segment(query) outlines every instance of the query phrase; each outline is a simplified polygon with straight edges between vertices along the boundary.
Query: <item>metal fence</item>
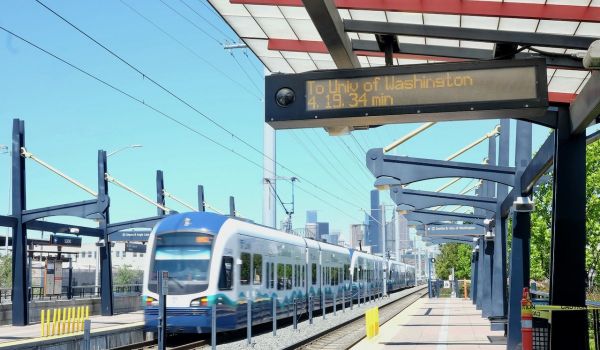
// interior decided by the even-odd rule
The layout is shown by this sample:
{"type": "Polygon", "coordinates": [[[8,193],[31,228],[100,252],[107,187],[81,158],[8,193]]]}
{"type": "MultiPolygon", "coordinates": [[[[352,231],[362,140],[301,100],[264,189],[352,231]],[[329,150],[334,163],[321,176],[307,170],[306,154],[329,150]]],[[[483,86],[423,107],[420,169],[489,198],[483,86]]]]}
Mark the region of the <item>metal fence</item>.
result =
{"type": "MultiPolygon", "coordinates": [[[[600,302],[598,301],[586,300],[588,320],[590,350],[600,350],[600,302]]],[[[533,316],[533,350],[549,350],[550,346],[551,312],[550,313],[550,318],[541,318],[533,316]]],[[[533,290],[530,292],[533,304],[536,305],[549,305],[549,293],[533,290]]]]}
{"type": "MultiPolygon", "coordinates": [[[[68,286],[63,286],[62,289],[61,294],[56,294],[46,295],[45,291],[43,287],[29,287],[29,301],[38,300],[54,300],[79,298],[90,298],[99,297],[101,290],[99,285],[83,285],[81,286],[74,286],[69,290],[68,286]]],[[[125,294],[141,295],[143,290],[142,284],[131,284],[129,285],[117,285],[113,286],[113,291],[114,295],[125,294]]],[[[12,292],[10,288],[0,288],[0,303],[10,303],[12,299],[12,292]]]]}

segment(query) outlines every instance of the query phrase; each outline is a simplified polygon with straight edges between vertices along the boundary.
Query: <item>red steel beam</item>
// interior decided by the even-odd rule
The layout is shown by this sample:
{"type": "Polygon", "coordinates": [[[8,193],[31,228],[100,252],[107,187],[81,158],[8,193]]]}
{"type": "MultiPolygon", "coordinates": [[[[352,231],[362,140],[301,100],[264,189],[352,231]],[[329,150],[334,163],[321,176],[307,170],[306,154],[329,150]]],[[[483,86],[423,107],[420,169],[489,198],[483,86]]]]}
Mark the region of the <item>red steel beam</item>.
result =
{"type": "MultiPolygon", "coordinates": [[[[573,5],[563,5],[508,2],[497,2],[478,0],[334,0],[337,8],[344,9],[426,13],[436,14],[463,15],[501,17],[569,21],[600,22],[600,7],[573,5]]],[[[302,0],[229,0],[233,4],[243,4],[303,7],[302,0]]]]}

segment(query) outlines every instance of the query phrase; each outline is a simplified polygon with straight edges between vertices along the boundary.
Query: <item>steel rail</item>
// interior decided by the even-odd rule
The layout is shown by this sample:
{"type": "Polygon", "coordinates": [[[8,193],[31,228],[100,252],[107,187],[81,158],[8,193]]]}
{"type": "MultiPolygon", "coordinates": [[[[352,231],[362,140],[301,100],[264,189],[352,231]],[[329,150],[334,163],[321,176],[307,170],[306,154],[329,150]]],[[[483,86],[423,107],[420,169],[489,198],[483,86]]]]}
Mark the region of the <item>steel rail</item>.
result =
{"type": "MultiPolygon", "coordinates": [[[[364,336],[356,337],[352,339],[344,339],[343,335],[353,334],[357,334],[364,332],[364,315],[360,315],[342,323],[320,332],[301,341],[284,348],[282,350],[303,349],[312,349],[335,348],[346,349],[351,347],[364,338],[364,336]]],[[[385,312],[380,313],[381,320],[380,325],[384,324],[417,300],[427,294],[427,288],[422,288],[411,293],[394,301],[378,307],[385,312]]]]}

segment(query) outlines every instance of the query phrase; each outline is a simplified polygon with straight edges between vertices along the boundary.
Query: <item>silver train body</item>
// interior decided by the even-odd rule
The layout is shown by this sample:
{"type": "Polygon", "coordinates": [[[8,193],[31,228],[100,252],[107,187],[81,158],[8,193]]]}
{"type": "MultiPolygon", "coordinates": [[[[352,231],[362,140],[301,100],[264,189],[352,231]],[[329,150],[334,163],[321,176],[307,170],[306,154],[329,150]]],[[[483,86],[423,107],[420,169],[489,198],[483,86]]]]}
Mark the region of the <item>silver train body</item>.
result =
{"type": "Polygon", "coordinates": [[[184,213],[169,216],[157,224],[150,235],[147,248],[143,298],[146,329],[156,330],[158,313],[157,271],[169,271],[167,302],[167,331],[171,333],[208,333],[211,329],[211,307],[216,304],[217,314],[216,325],[219,332],[245,328],[247,323],[247,303],[251,300],[252,324],[271,322],[274,298],[278,318],[292,317],[294,302],[299,313],[307,313],[311,303],[314,311],[335,304],[341,307],[342,300],[348,301],[371,297],[383,292],[384,273],[388,291],[398,290],[416,285],[414,267],[395,261],[386,261],[380,257],[362,252],[292,235],[266,227],[226,216],[210,213],[184,213]]]}

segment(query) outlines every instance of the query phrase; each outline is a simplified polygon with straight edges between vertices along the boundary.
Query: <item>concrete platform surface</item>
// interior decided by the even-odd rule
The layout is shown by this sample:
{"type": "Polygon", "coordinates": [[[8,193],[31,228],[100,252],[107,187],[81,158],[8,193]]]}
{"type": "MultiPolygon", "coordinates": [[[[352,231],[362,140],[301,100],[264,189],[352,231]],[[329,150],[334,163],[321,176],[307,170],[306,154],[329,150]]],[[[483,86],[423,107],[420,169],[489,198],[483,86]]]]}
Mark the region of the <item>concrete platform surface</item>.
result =
{"type": "Polygon", "coordinates": [[[370,339],[364,339],[352,348],[358,350],[391,349],[440,350],[469,350],[473,349],[502,350],[506,347],[502,332],[495,332],[490,330],[490,324],[487,319],[481,317],[481,312],[477,310],[470,300],[447,298],[432,299],[422,298],[380,327],[379,335],[370,339]],[[494,339],[493,343],[489,338],[494,339]]]}
{"type": "MultiPolygon", "coordinates": [[[[120,314],[112,316],[90,316],[92,332],[109,327],[116,328],[139,327],[143,325],[143,311],[136,311],[136,312],[120,314]]],[[[0,345],[9,342],[16,342],[30,339],[39,338],[41,334],[41,325],[37,323],[30,325],[21,327],[7,326],[0,326],[0,345]]],[[[41,338],[40,339],[56,338],[59,336],[41,338]]]]}

